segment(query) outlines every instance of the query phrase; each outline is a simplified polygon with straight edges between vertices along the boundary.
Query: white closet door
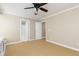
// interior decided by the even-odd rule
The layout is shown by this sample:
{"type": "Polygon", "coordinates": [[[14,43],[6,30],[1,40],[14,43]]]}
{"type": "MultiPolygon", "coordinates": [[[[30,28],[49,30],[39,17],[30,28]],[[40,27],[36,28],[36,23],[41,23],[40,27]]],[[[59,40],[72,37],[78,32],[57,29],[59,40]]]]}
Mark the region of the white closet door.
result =
{"type": "Polygon", "coordinates": [[[23,20],[21,20],[21,40],[24,41],[28,41],[29,39],[29,21],[23,20]]]}
{"type": "Polygon", "coordinates": [[[42,39],[42,23],[40,22],[36,22],[35,25],[35,38],[38,39],[42,39]]]}

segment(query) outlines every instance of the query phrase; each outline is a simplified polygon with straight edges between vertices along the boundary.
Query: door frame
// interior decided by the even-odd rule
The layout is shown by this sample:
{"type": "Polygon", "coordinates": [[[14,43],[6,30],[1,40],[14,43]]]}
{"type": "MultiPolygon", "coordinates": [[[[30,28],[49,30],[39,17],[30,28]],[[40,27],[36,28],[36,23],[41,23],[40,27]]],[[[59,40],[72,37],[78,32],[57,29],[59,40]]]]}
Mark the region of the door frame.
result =
{"type": "Polygon", "coordinates": [[[28,20],[24,19],[20,19],[20,41],[29,41],[30,39],[30,20],[26,19],[28,20]],[[22,27],[21,22],[23,21],[27,21],[28,23],[28,40],[22,40],[21,31],[21,25],[22,27]]]}

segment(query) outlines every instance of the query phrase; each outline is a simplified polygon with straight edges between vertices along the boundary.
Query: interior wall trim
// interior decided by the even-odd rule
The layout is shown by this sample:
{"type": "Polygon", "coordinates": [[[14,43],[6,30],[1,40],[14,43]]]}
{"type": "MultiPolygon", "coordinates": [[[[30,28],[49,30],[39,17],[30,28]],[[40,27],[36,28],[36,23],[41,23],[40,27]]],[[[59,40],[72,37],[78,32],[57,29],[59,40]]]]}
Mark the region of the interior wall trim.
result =
{"type": "Polygon", "coordinates": [[[45,41],[49,42],[53,44],[57,44],[56,45],[64,47],[75,51],[79,52],[79,49],[72,47],[69,46],[64,44],[59,43],[54,41],[47,40],[45,41]]]}
{"type": "Polygon", "coordinates": [[[76,8],[79,8],[79,5],[75,5],[77,6],[74,6],[70,8],[63,10],[53,14],[48,15],[44,17],[42,17],[42,20],[44,20],[50,17],[51,17],[62,14],[62,13],[67,12],[76,8]]]}
{"type": "Polygon", "coordinates": [[[31,39],[27,41],[25,40],[22,41],[22,40],[16,42],[12,42],[5,44],[8,45],[17,44],[25,42],[32,41],[36,39],[31,39]]]}

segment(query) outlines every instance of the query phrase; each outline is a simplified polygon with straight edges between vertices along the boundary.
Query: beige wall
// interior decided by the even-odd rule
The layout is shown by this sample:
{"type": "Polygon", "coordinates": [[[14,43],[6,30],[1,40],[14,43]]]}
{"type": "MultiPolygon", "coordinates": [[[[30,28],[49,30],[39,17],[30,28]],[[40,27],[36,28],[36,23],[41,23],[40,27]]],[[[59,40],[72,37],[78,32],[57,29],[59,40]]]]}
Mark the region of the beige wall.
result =
{"type": "Polygon", "coordinates": [[[78,8],[71,10],[58,15],[50,17],[47,19],[46,20],[46,28],[47,36],[47,40],[54,41],[58,43],[60,43],[74,48],[78,48],[79,50],[79,8],[78,8]]]}
{"type": "MultiPolygon", "coordinates": [[[[21,17],[18,17],[13,15],[1,14],[0,17],[0,36],[4,36],[8,41],[8,43],[13,42],[18,42],[20,39],[20,20],[24,19],[27,20],[29,20],[21,17]]],[[[30,20],[30,40],[35,39],[35,21],[30,20]]]]}
{"type": "Polygon", "coordinates": [[[8,41],[9,42],[18,41],[20,38],[20,18],[16,16],[10,15],[8,15],[4,14],[6,15],[2,14],[0,16],[0,36],[4,36],[8,41]]]}
{"type": "MultiPolygon", "coordinates": [[[[24,19],[27,20],[27,19],[20,17],[18,17],[13,15],[1,14],[0,17],[0,36],[4,36],[8,41],[8,43],[11,42],[18,42],[20,39],[20,20],[24,19]]],[[[30,20],[30,40],[35,39],[35,21],[30,20]]]]}

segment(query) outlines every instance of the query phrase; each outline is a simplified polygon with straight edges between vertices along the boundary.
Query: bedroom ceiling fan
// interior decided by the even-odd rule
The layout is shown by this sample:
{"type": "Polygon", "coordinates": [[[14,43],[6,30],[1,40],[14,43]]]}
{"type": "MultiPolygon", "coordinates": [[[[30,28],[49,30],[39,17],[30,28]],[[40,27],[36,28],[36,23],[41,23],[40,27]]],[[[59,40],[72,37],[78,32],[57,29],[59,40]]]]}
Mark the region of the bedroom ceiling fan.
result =
{"type": "Polygon", "coordinates": [[[48,12],[48,10],[40,6],[43,6],[47,4],[48,3],[31,3],[35,6],[31,7],[23,8],[25,9],[30,9],[35,8],[36,12],[35,13],[36,16],[38,13],[39,8],[41,11],[48,12]]]}

